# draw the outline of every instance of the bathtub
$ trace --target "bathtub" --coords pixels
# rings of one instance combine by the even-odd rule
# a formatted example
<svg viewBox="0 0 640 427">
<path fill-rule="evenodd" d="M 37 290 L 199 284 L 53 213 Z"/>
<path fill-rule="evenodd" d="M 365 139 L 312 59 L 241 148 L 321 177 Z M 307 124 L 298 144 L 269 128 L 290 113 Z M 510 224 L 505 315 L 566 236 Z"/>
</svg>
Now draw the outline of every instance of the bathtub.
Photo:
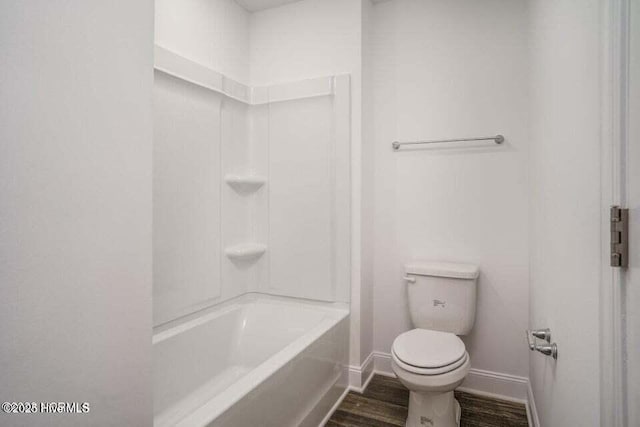
<svg viewBox="0 0 640 427">
<path fill-rule="evenodd" d="M 234 426 L 317 426 L 346 388 L 346 367 L 348 354 L 348 306 L 340 303 L 323 303 L 257 294 L 248 294 L 218 306 L 155 328 L 153 337 L 154 371 L 154 426 Z"/>
</svg>

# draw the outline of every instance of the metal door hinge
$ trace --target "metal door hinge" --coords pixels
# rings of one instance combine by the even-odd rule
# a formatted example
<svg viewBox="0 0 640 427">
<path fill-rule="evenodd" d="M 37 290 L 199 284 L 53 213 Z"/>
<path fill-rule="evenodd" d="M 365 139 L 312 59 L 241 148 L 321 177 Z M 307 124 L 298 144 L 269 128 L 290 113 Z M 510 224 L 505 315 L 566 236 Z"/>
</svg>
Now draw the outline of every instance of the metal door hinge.
<svg viewBox="0 0 640 427">
<path fill-rule="evenodd" d="M 611 250 L 610 265 L 613 267 L 628 267 L 628 237 L 629 213 L 628 209 L 621 208 L 618 206 L 612 206 L 610 212 L 610 224 L 611 246 Z"/>
</svg>

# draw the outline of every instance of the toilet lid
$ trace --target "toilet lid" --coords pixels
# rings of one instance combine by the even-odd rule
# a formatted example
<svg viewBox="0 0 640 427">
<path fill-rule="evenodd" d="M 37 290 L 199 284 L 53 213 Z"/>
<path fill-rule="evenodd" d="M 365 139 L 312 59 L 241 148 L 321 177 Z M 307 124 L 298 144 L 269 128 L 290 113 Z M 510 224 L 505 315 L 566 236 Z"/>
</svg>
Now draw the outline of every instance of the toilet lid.
<svg viewBox="0 0 640 427">
<path fill-rule="evenodd" d="M 401 361 L 409 365 L 422 368 L 438 368 L 453 364 L 461 359 L 465 356 L 465 346 L 461 339 L 455 335 L 451 333 L 421 329 L 414 329 L 398 336 L 395 340 L 392 347 L 394 353 Z"/>
</svg>

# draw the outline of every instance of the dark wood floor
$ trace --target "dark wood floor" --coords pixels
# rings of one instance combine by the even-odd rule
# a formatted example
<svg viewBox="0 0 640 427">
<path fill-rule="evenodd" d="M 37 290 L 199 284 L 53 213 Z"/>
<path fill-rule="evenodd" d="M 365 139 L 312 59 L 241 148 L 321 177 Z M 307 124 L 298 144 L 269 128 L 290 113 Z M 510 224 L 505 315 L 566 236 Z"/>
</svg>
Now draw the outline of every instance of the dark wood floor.
<svg viewBox="0 0 640 427">
<path fill-rule="evenodd" d="M 371 381 L 363 394 L 349 392 L 341 404 L 326 425 L 328 427 L 384 427 L 397 426 L 404 427 L 407 414 L 409 392 L 397 379 L 376 375 Z M 498 400 L 467 393 L 456 391 L 455 395 L 462 408 L 461 427 L 528 427 L 525 405 L 521 404 Z"/>
</svg>

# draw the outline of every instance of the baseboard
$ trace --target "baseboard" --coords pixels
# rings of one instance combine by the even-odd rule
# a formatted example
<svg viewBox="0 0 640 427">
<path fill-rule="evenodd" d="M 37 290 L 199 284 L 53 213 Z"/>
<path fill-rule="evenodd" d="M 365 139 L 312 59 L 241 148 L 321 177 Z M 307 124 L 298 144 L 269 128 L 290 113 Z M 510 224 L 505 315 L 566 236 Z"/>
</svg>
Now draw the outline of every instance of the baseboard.
<svg viewBox="0 0 640 427">
<path fill-rule="evenodd" d="M 394 377 L 397 376 L 393 373 L 391 365 L 391 356 L 389 353 L 385 353 L 376 351 L 373 352 L 374 362 L 374 370 L 379 374 L 386 376 Z"/>
<path fill-rule="evenodd" d="M 538 415 L 534 397 L 530 381 L 527 385 L 527 410 L 528 422 L 530 427 L 540 427 L 540 423 Z"/>
<path fill-rule="evenodd" d="M 347 387 L 329 411 L 325 416 L 319 425 L 319 427 L 324 427 L 331 417 L 341 404 L 346 396 L 351 390 L 351 388 Z"/>
<path fill-rule="evenodd" d="M 366 387 L 373 376 L 374 370 L 374 353 L 370 353 L 367 357 L 363 363 L 359 366 L 355 366 L 351 365 L 348 369 L 349 373 L 349 386 L 353 391 L 362 392 Z"/>
<path fill-rule="evenodd" d="M 461 390 L 496 398 L 523 403 L 526 403 L 528 399 L 528 378 L 477 369 L 472 368 L 464 382 L 459 388 Z M 395 377 L 391 367 L 391 354 L 380 352 L 373 352 L 374 364 L 374 371 L 378 374 Z"/>
<path fill-rule="evenodd" d="M 472 368 L 463 383 L 458 389 L 459 390 L 494 398 L 516 402 L 525 404 L 530 427 L 540 427 L 532 389 L 528 378 Z M 391 366 L 391 355 L 388 353 L 373 351 L 365 360 L 361 366 L 349 366 L 349 387 L 327 416 L 325 422 L 331 417 L 349 391 L 362 393 L 374 375 L 396 377 Z"/>
<path fill-rule="evenodd" d="M 348 366 L 348 378 L 349 384 L 337 401 L 325 416 L 319 426 L 324 426 L 329 420 L 333 414 L 338 408 L 348 393 L 352 391 L 360 393 L 363 393 L 371 380 L 376 373 L 374 369 L 374 358 L 372 352 L 360 366 Z"/>
<path fill-rule="evenodd" d="M 527 403 L 528 393 L 528 378 L 472 368 L 462 385 L 457 389 L 474 393 L 523 403 Z"/>
<path fill-rule="evenodd" d="M 376 369 L 376 352 L 371 352 L 360 366 L 356 366 L 352 365 L 348 366 L 348 377 L 349 385 L 324 418 L 320 425 L 323 426 L 327 423 L 333 414 L 338 408 L 349 392 L 363 393 L 374 375 L 390 375 L 386 372 L 378 372 Z"/>
</svg>

